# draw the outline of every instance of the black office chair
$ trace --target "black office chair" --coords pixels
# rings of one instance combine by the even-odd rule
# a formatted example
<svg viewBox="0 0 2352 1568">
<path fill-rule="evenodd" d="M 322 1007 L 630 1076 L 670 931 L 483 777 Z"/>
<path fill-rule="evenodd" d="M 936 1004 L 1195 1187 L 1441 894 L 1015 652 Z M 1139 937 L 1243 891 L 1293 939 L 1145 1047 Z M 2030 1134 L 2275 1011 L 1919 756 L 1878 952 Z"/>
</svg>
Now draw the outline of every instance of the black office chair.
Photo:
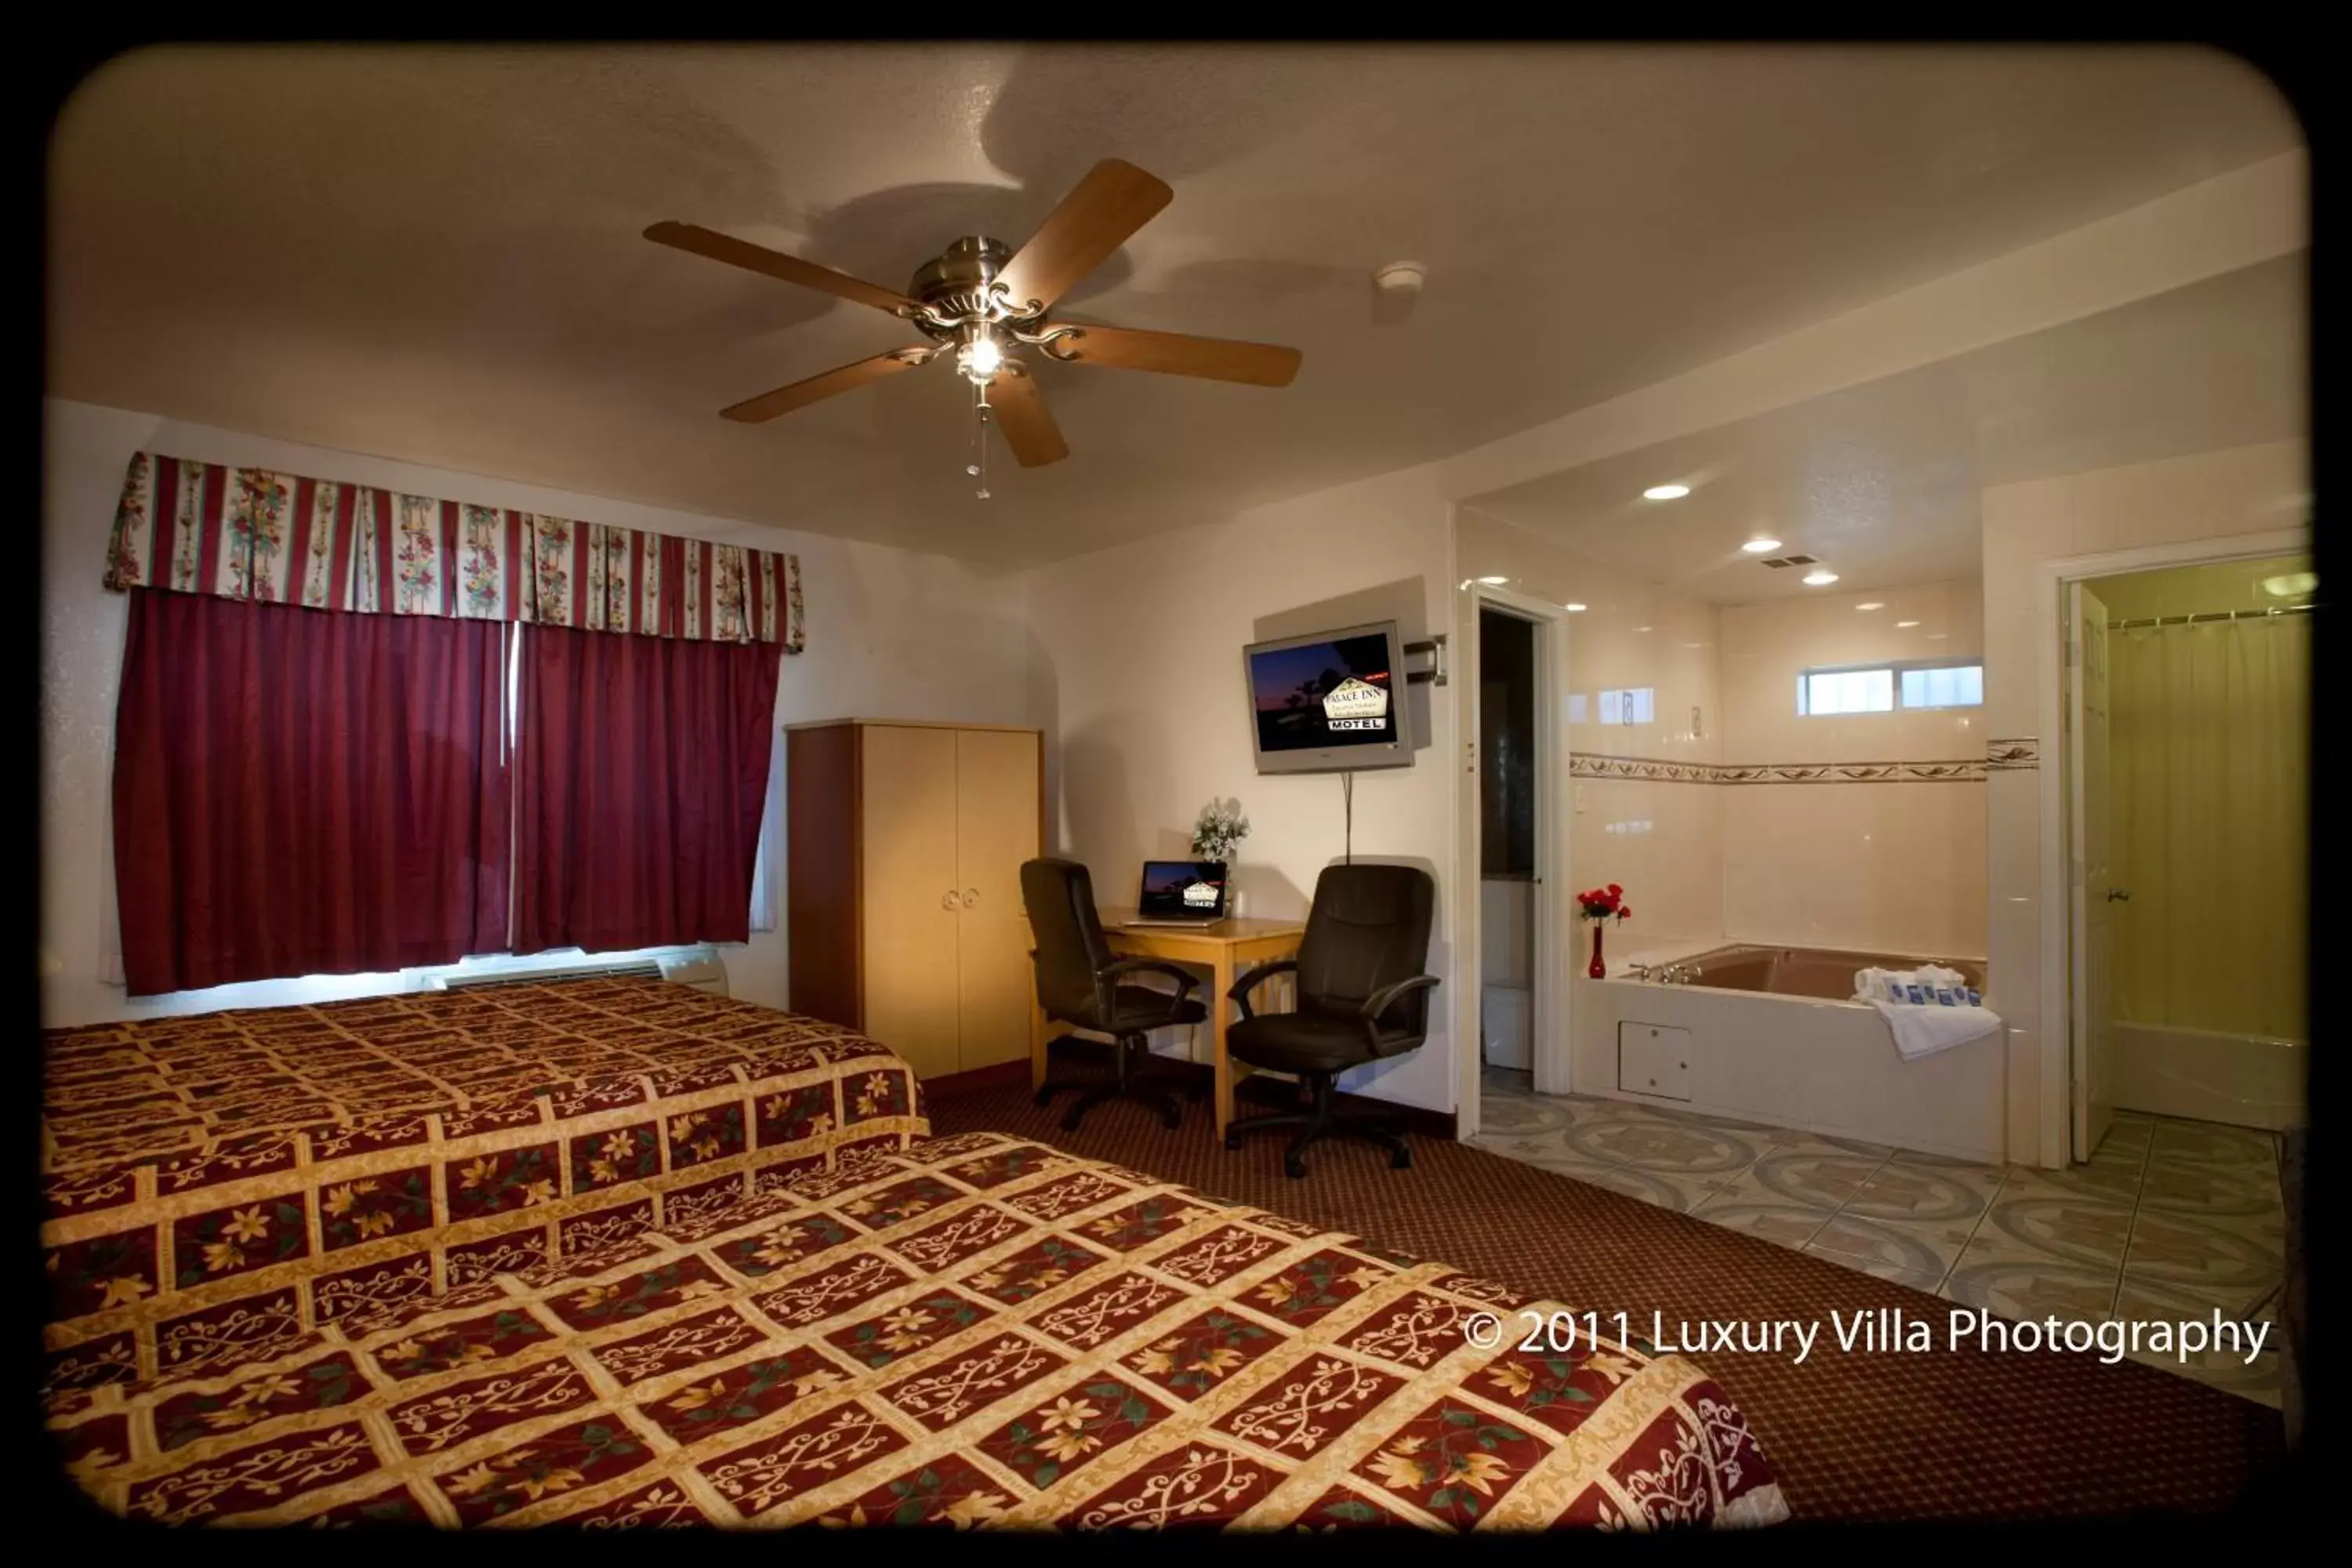
<svg viewBox="0 0 2352 1568">
<path fill-rule="evenodd" d="M 1229 992 L 1244 1016 L 1227 1028 L 1227 1052 L 1255 1067 L 1293 1073 L 1309 1085 L 1310 1105 L 1303 1110 L 1239 1119 L 1228 1124 L 1225 1147 L 1237 1150 L 1246 1134 L 1280 1128 L 1297 1128 L 1285 1156 L 1285 1172 L 1295 1179 L 1307 1174 L 1303 1153 L 1309 1144 L 1333 1131 L 1363 1138 L 1390 1151 L 1392 1169 L 1412 1164 L 1400 1117 L 1333 1110 L 1334 1079 L 1346 1069 L 1418 1048 L 1425 1040 L 1429 993 L 1440 981 L 1424 971 L 1433 921 L 1434 880 L 1420 868 L 1389 865 L 1328 866 L 1319 876 L 1297 958 L 1260 965 L 1237 979 Z M 1285 972 L 1296 973 L 1297 1011 L 1261 1015 L 1253 1012 L 1249 995 L 1264 980 Z"/>
<path fill-rule="evenodd" d="M 1108 1100 L 1130 1099 L 1159 1110 L 1166 1127 L 1173 1129 L 1181 1120 L 1180 1107 L 1165 1089 L 1143 1079 L 1149 1057 L 1148 1030 L 1203 1022 L 1208 1016 L 1202 1003 L 1189 999 L 1196 979 L 1173 963 L 1114 956 L 1102 931 L 1087 867 L 1078 862 L 1047 857 L 1024 862 L 1021 869 L 1022 892 L 1036 945 L 1033 957 L 1038 1002 L 1047 1017 L 1114 1037 L 1114 1075 L 1108 1079 L 1049 1079 L 1035 1093 L 1035 1103 L 1044 1107 L 1058 1091 L 1082 1089 L 1062 1120 L 1063 1129 L 1075 1131 L 1087 1110 Z M 1119 982 L 1143 973 L 1165 973 L 1179 984 L 1174 994 Z"/>
</svg>

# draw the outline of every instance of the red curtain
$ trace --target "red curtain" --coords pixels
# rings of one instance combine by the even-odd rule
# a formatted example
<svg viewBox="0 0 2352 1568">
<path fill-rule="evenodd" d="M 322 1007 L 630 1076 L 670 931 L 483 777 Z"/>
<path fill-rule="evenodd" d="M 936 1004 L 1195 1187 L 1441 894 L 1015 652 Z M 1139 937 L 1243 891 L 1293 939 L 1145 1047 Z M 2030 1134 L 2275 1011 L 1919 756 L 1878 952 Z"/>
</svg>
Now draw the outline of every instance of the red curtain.
<svg viewBox="0 0 2352 1568">
<path fill-rule="evenodd" d="M 128 991 L 144 994 L 271 977 L 376 971 L 444 963 L 506 947 L 509 800 L 502 751 L 504 626 L 494 621 L 334 613 L 200 595 L 134 588 L 119 705 L 113 783 L 117 888 Z"/>
<path fill-rule="evenodd" d="M 533 626 L 523 639 L 517 789 L 514 951 L 526 953 L 561 945 L 602 951 L 748 939 L 751 889 L 767 781 L 779 658 L 777 645 L 719 643 Z"/>
</svg>

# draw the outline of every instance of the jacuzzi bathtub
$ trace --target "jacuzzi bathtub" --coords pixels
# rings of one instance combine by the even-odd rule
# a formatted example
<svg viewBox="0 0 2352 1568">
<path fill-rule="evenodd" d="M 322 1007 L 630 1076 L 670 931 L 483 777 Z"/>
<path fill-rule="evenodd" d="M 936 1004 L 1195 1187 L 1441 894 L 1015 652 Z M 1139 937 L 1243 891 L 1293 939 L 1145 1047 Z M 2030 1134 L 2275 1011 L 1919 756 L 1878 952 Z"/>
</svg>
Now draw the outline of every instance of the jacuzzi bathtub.
<svg viewBox="0 0 2352 1568">
<path fill-rule="evenodd" d="M 1910 1062 L 1897 1055 L 1885 1021 L 1873 1006 L 1851 999 L 1853 973 L 1865 966 L 1906 968 L 1935 961 L 1959 971 L 1981 990 L 1986 973 L 1980 960 L 1731 943 L 1671 961 L 1694 973 L 1688 983 L 1666 984 L 1623 975 L 1576 981 L 1571 1002 L 1571 1087 L 1575 1091 L 1645 1101 L 1993 1163 L 2004 1159 L 2006 1042 L 2001 1033 Z"/>
<path fill-rule="evenodd" d="M 1677 961 L 1681 968 L 1692 972 L 1687 983 L 1712 988 L 1843 1002 L 1853 998 L 1854 975 L 1863 968 L 1910 969 L 1931 963 L 1956 970 L 1981 993 L 1985 965 L 1977 960 L 1929 958 L 1854 951 L 1732 944 Z"/>
</svg>

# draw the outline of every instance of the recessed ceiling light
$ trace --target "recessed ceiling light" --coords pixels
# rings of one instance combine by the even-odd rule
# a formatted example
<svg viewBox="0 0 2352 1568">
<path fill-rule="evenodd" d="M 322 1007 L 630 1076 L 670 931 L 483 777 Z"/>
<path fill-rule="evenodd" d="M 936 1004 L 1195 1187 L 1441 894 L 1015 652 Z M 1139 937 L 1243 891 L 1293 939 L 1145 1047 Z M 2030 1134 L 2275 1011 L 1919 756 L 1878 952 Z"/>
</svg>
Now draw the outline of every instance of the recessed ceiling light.
<svg viewBox="0 0 2352 1568">
<path fill-rule="evenodd" d="M 2316 574 L 2302 572 L 2266 578 L 2261 583 L 2264 593 L 2273 597 L 2286 597 L 2310 594 L 2315 591 L 2320 582 Z"/>
<path fill-rule="evenodd" d="M 1587 609 L 1587 605 L 1581 603 L 1568 603 L 1563 605 L 1565 610 L 1570 613 L 1581 613 Z"/>
<path fill-rule="evenodd" d="M 1510 580 L 1507 576 L 1500 575 L 1479 576 L 1476 580 L 1479 584 L 1486 585 L 1502 585 L 1507 584 Z"/>
<path fill-rule="evenodd" d="M 1805 576 L 1802 580 L 1805 584 L 1811 586 L 1822 586 L 1832 584 L 1839 580 L 1838 574 L 1826 569 L 1817 569 Z"/>
<path fill-rule="evenodd" d="M 1885 607 L 1884 602 L 1874 602 L 1858 603 L 1854 607 L 1857 611 L 1866 612 L 1878 610 Z"/>
<path fill-rule="evenodd" d="M 1644 499 L 1662 501 L 1680 499 L 1690 494 L 1690 486 L 1677 483 L 1666 483 L 1647 488 L 1643 493 Z"/>
<path fill-rule="evenodd" d="M 1647 633 L 1654 629 L 1650 626 L 1645 625 L 1635 627 L 1635 630 L 1640 633 Z"/>
<path fill-rule="evenodd" d="M 1781 548 L 1781 542 L 1779 539 L 1766 538 L 1756 538 L 1745 542 L 1741 547 L 1743 551 L 1755 554 L 1765 554 Z"/>
<path fill-rule="evenodd" d="M 1921 623 L 1916 620 L 1902 620 L 1894 624 L 1897 629 L 1907 629 L 1918 626 Z"/>
</svg>

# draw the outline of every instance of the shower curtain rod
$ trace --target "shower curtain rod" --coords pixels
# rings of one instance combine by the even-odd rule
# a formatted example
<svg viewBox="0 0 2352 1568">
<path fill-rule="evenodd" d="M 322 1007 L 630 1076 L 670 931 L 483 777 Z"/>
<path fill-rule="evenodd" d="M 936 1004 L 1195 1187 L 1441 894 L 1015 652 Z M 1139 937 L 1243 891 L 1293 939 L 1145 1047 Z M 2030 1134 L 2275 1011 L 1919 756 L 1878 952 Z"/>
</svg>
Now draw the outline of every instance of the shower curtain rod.
<svg viewBox="0 0 2352 1568">
<path fill-rule="evenodd" d="M 2316 608 L 2315 605 L 2306 603 L 2302 605 L 2271 607 L 2256 610 L 2235 610 L 2146 617 L 2113 621 L 2108 624 L 2109 630 L 2126 630 L 2176 625 L 2264 618 L 2277 616 L 2307 613 Z"/>
</svg>

